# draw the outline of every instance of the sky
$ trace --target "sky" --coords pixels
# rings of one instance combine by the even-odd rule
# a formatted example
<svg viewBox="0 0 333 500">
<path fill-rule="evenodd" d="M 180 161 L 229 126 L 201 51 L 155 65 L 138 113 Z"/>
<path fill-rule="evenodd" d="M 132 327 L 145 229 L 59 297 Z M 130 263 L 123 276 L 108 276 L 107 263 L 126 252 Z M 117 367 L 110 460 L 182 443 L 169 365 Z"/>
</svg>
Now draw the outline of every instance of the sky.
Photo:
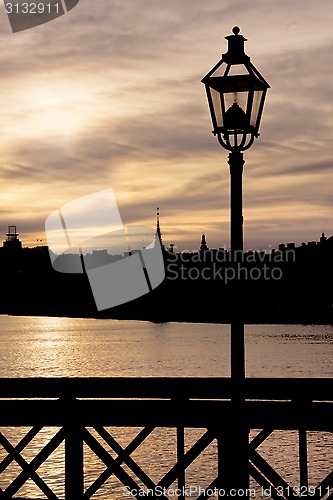
<svg viewBox="0 0 333 500">
<path fill-rule="evenodd" d="M 244 179 L 244 249 L 275 249 L 279 243 L 317 241 L 323 231 L 328 236 L 333 235 L 333 163 L 332 159 L 333 115 L 333 4 L 331 0 L 154 0 L 80 0 L 79 4 L 65 15 L 33 29 L 12 33 L 4 6 L 0 4 L 0 34 L 2 49 L 0 53 L 0 184 L 0 240 L 5 238 L 8 225 L 16 225 L 24 246 L 34 246 L 45 242 L 45 220 L 57 208 L 83 196 L 109 188 L 113 189 L 124 225 L 155 226 L 156 207 L 159 207 L 163 240 L 166 245 L 174 243 L 176 250 L 197 250 L 203 231 L 209 247 L 229 246 L 229 200 L 230 178 L 226 151 L 221 148 L 214 137 L 202 78 L 218 61 L 227 48 L 226 37 L 237 24 L 247 40 L 245 47 L 252 62 L 270 84 L 260 129 L 260 136 L 245 154 Z"/>
</svg>

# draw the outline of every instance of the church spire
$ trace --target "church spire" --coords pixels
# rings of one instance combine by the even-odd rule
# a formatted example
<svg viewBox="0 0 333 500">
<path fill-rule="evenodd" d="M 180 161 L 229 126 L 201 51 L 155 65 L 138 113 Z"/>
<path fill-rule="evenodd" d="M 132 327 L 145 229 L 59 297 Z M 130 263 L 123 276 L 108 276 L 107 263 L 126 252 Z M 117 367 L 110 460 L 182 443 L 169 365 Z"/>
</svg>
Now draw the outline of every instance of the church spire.
<svg viewBox="0 0 333 500">
<path fill-rule="evenodd" d="M 165 248 L 163 243 L 162 238 L 160 226 L 160 218 L 159 207 L 157 207 L 156 218 L 156 231 L 157 237 L 160 243 L 162 250 Z"/>
</svg>

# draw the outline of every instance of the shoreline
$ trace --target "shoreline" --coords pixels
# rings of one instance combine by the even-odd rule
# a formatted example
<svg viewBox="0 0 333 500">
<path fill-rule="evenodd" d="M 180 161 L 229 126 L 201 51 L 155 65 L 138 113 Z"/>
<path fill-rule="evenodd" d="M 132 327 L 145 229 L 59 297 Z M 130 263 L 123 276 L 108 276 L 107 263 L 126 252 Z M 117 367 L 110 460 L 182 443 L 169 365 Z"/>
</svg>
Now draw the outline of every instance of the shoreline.
<svg viewBox="0 0 333 500">
<path fill-rule="evenodd" d="M 52 318 L 79 319 L 84 320 L 103 320 L 126 321 L 137 321 L 148 322 L 158 324 L 172 323 L 189 324 L 205 324 L 228 325 L 232 322 L 232 318 L 229 318 L 229 321 L 222 319 L 218 321 L 211 318 L 201 319 L 197 318 L 191 319 L 187 317 L 181 318 L 170 317 L 168 318 L 162 318 L 141 316 L 128 316 L 108 315 L 88 315 L 68 314 L 55 312 L 50 315 L 50 312 L 36 311 L 29 313 L 27 311 L 17 312 L 0 312 L 1 316 L 21 317 Z M 319 319 L 315 321 L 310 319 L 304 319 L 296 318 L 291 321 L 291 318 L 287 319 L 276 320 L 265 318 L 266 320 L 260 320 L 257 318 L 250 320 L 244 320 L 244 325 L 300 325 L 333 326 L 333 319 L 324 321 Z"/>
</svg>

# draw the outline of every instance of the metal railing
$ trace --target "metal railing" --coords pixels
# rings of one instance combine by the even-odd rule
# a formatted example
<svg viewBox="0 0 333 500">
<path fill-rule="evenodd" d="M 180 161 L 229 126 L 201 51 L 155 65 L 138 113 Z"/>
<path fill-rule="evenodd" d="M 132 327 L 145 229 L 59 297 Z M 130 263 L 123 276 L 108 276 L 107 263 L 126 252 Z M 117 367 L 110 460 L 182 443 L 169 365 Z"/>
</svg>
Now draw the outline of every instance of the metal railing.
<svg viewBox="0 0 333 500">
<path fill-rule="evenodd" d="M 333 470 L 315 485 L 310 482 L 307 451 L 307 432 L 333 432 L 333 379 L 246 379 L 236 390 L 242 392 L 242 403 L 235 405 L 232 400 L 236 388 L 229 378 L 31 378 L 27 379 L 0 379 L 0 428 L 30 428 L 15 445 L 0 431 L 0 444 L 5 454 L 0 466 L 0 480 L 12 463 L 18 464 L 20 471 L 9 482 L 0 494 L 0 499 L 16 498 L 20 488 L 31 479 L 48 500 L 83 500 L 91 498 L 112 475 L 137 498 L 141 498 L 145 491 L 160 492 L 176 483 L 178 488 L 177 497 L 186 497 L 186 470 L 214 441 L 217 451 L 216 475 L 206 490 L 193 497 L 208 498 L 212 492 L 221 491 L 227 483 L 228 457 L 233 445 L 229 430 L 232 426 L 249 433 L 252 428 L 258 431 L 247 443 L 247 475 L 270 494 L 270 498 L 295 498 L 295 485 L 291 485 L 258 453 L 258 447 L 276 430 L 292 430 L 298 433 L 299 496 L 310 498 L 333 498 Z M 155 428 L 174 428 L 176 432 L 176 460 L 158 481 L 154 481 L 146 470 L 133 458 L 133 454 L 152 433 Z M 64 496 L 54 492 L 38 469 L 60 445 L 64 445 Z M 104 464 L 104 469 L 89 485 L 85 485 L 85 463 L 83 453 L 84 445 Z M 29 462 L 22 454 L 40 431 L 49 427 L 57 430 Z M 121 446 L 108 429 L 112 427 L 141 428 L 126 447 Z M 185 450 L 184 437 L 185 429 L 204 429 L 202 435 Z M 243 498 L 251 496 L 250 492 L 243 492 Z M 160 494 L 154 497 L 167 498 Z"/>
</svg>

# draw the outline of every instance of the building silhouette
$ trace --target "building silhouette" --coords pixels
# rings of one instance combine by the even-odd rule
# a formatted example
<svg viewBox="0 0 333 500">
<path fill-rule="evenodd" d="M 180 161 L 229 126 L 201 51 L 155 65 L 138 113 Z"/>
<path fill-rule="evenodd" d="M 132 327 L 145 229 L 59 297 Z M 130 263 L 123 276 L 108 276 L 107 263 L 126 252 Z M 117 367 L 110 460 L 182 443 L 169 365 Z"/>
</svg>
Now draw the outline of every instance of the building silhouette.
<svg viewBox="0 0 333 500">
<path fill-rule="evenodd" d="M 22 248 L 22 243 L 19 239 L 18 237 L 19 235 L 16 231 L 16 226 L 12 225 L 8 227 L 8 231 L 6 234 L 6 239 L 3 243 L 3 248 L 10 251 L 16 251 Z"/>
<path fill-rule="evenodd" d="M 176 252 L 174 244 L 165 245 L 162 238 L 160 212 L 157 208 L 156 221 L 156 235 L 163 250 L 166 278 L 160 286 L 148 294 L 133 301 L 105 311 L 97 312 L 86 274 L 65 274 L 55 271 L 51 264 L 48 247 L 42 244 L 32 248 L 23 246 L 15 226 L 9 226 L 5 241 L 0 249 L 0 269 L 6 285 L 0 289 L 0 312 L 12 314 L 37 314 L 85 317 L 101 317 L 125 319 L 143 319 L 157 321 L 228 322 L 239 313 L 231 299 L 236 282 L 241 291 L 245 323 L 333 323 L 333 294 L 332 290 L 333 276 L 333 236 L 327 238 L 323 232 L 317 241 L 310 241 L 299 246 L 292 242 L 283 243 L 269 252 L 256 251 L 242 252 L 235 255 L 223 248 L 209 248 L 205 234 L 201 235 L 197 252 Z M 122 257 L 100 250 L 104 263 L 110 263 Z M 69 263 L 73 255 L 62 255 L 62 259 Z"/>
</svg>

